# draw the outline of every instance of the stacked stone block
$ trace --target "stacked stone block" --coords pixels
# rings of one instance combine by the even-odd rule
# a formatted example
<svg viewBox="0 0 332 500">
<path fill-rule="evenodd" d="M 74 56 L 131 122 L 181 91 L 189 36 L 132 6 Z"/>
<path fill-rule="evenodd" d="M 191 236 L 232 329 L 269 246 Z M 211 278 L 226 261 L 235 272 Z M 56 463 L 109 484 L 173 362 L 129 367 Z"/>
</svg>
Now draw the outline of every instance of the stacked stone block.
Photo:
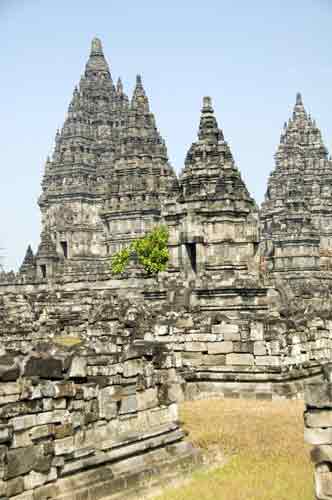
<svg viewBox="0 0 332 500">
<path fill-rule="evenodd" d="M 189 443 L 182 441 L 185 435 L 178 422 L 176 399 L 178 395 L 178 386 L 173 355 L 161 347 L 146 342 L 132 347 L 121 355 L 101 354 L 86 345 L 77 347 L 62 347 L 55 343 L 45 342 L 38 345 L 26 356 L 7 352 L 0 357 L 0 499 L 43 500 L 47 498 L 66 500 L 86 498 L 91 500 L 114 495 L 118 498 L 128 498 L 132 490 L 137 491 L 145 485 L 156 482 L 163 467 L 166 475 L 173 473 L 182 465 L 193 461 L 195 454 Z"/>
<path fill-rule="evenodd" d="M 227 316 L 223 313 L 181 312 L 172 311 L 165 314 L 163 320 L 159 317 L 154 329 L 154 337 L 161 343 L 165 343 L 175 352 L 181 354 L 183 366 L 179 371 L 186 382 L 184 386 L 185 396 L 189 399 L 211 396 L 261 398 L 298 397 L 302 395 L 306 383 L 321 380 L 322 366 L 331 356 L 332 342 L 331 320 L 308 319 L 307 324 L 299 329 L 290 326 L 279 316 L 270 319 L 268 315 L 254 316 L 240 319 Z"/>
<path fill-rule="evenodd" d="M 315 498 L 318 500 L 327 500 L 332 498 L 332 382 L 332 369 L 331 365 L 325 368 L 325 378 L 324 383 L 308 385 L 305 393 L 306 409 L 304 415 L 305 429 L 304 434 L 306 442 L 314 446 L 311 451 L 311 459 L 314 466 L 315 488 Z"/>
<path fill-rule="evenodd" d="M 74 287 L 59 285 L 50 288 L 22 285 L 19 294 L 16 287 L 8 287 L 0 295 L 1 344 L 4 348 L 28 353 L 32 346 L 44 340 L 74 339 L 78 342 L 89 342 L 101 354 L 108 356 L 118 355 L 136 340 L 155 341 L 168 347 L 177 355 L 179 361 L 177 369 L 183 380 L 186 396 L 190 398 L 210 393 L 218 393 L 224 396 L 237 394 L 252 397 L 256 394 L 266 393 L 266 397 L 295 397 L 302 393 L 304 383 L 321 377 L 323 365 L 331 358 L 332 338 L 332 322 L 329 301 L 324 315 L 320 314 L 321 305 L 304 315 L 298 301 L 294 312 L 291 308 L 291 298 L 287 303 L 266 307 L 267 296 L 243 298 L 243 303 L 238 301 L 235 309 L 231 302 L 226 306 L 225 294 L 222 306 L 218 306 L 221 290 L 196 289 L 184 294 L 182 288 L 174 289 L 160 288 L 156 281 L 150 280 L 148 290 L 140 291 L 140 281 L 132 279 L 132 287 L 116 288 L 105 282 L 89 284 L 88 291 L 86 282 L 76 283 Z M 108 369 L 100 367 L 100 371 Z"/>
</svg>

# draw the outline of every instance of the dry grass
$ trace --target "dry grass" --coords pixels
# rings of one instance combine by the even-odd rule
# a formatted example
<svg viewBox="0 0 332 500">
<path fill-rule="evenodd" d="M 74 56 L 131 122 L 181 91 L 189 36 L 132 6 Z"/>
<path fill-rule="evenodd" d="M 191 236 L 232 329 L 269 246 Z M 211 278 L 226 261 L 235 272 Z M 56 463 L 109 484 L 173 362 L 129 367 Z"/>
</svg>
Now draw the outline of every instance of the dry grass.
<svg viewBox="0 0 332 500">
<path fill-rule="evenodd" d="M 225 466 L 210 470 L 204 470 L 194 473 L 190 482 L 182 487 L 169 489 L 157 500 L 313 500 L 313 471 L 309 457 L 309 447 L 303 443 L 303 401 L 282 401 L 264 402 L 240 400 L 211 400 L 204 401 L 189 402 L 182 405 L 181 416 L 184 426 L 189 432 L 189 439 L 197 445 L 207 450 L 219 448 L 229 459 Z"/>
<path fill-rule="evenodd" d="M 78 345 L 82 343 L 82 339 L 80 337 L 74 336 L 59 336 L 53 338 L 54 343 L 64 347 L 70 347 Z"/>
</svg>

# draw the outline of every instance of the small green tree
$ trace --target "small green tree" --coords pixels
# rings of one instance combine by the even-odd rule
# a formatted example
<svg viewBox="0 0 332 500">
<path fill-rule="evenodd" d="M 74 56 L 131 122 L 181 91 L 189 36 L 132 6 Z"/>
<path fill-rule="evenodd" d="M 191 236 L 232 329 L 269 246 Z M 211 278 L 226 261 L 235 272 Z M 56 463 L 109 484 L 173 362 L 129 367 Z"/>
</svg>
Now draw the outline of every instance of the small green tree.
<svg viewBox="0 0 332 500">
<path fill-rule="evenodd" d="M 148 274 L 156 274 L 166 269 L 169 258 L 168 240 L 169 236 L 167 226 L 161 225 L 156 227 L 144 237 L 135 240 L 127 247 L 114 254 L 111 260 L 111 269 L 113 274 L 119 274 L 123 273 L 127 266 L 131 256 L 136 256 L 138 261 Z"/>
<path fill-rule="evenodd" d="M 113 274 L 119 274 L 123 273 L 128 264 L 131 254 L 132 253 L 130 247 L 126 247 L 128 248 L 124 248 L 113 255 L 111 262 L 111 267 Z"/>
</svg>

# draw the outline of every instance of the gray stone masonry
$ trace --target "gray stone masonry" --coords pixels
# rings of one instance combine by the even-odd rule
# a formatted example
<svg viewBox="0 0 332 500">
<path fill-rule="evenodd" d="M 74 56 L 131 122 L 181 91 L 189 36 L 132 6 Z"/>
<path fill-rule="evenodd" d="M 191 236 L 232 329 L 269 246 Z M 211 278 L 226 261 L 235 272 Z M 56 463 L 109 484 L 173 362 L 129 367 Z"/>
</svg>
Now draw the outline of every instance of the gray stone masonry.
<svg viewBox="0 0 332 500">
<path fill-rule="evenodd" d="M 324 383 L 307 385 L 305 396 L 306 407 L 304 415 L 304 419 L 305 427 L 304 434 L 306 442 L 314 446 L 311 451 L 311 459 L 314 466 L 315 482 L 315 498 L 318 500 L 327 500 L 332 498 L 332 382 L 332 365 L 327 365 L 324 370 L 325 376 Z"/>
<path fill-rule="evenodd" d="M 299 93 L 291 119 L 285 124 L 275 158 L 276 166 L 269 178 L 264 204 L 259 210 L 242 179 L 230 147 L 216 119 L 210 97 L 203 98 L 197 137 L 189 149 L 179 178 L 168 161 L 167 147 L 157 127 L 140 74 L 131 99 L 127 97 L 120 78 L 115 85 L 99 39 L 94 38 L 84 72 L 73 93 L 63 127 L 56 133 L 54 151 L 46 161 L 39 204 L 42 216 L 41 241 L 35 254 L 29 245 L 19 273 L 0 272 L 0 500 L 99 499 L 112 491 L 117 498 L 156 480 L 162 471 L 171 474 L 180 464 L 192 462 L 194 454 L 177 420 L 177 401 L 213 396 L 257 398 L 300 397 L 308 382 L 321 382 L 332 355 L 332 164 L 316 123 L 305 109 Z M 332 498 L 332 450 L 331 380 L 321 385 L 307 386 L 306 437 L 314 446 L 317 499 Z M 159 224 L 168 226 L 170 256 L 167 270 L 157 276 L 149 276 L 134 258 L 122 276 L 112 276 L 110 262 L 115 253 Z"/>
<path fill-rule="evenodd" d="M 181 374 L 187 398 L 220 390 L 220 394 L 297 395 L 302 392 L 304 381 L 321 377 L 322 366 L 331 360 L 332 322 L 332 276 L 329 265 L 332 188 L 331 164 L 318 127 L 305 109 L 301 95 L 297 96 L 292 118 L 284 129 L 276 156 L 276 167 L 269 180 L 265 202 L 260 211 L 248 192 L 223 131 L 219 126 L 209 97 L 203 98 L 197 136 L 186 156 L 184 168 L 177 179 L 169 163 L 165 144 L 157 128 L 141 78 L 137 77 L 132 99 L 126 97 L 121 80 L 114 84 L 100 41 L 94 38 L 84 73 L 73 95 L 63 128 L 56 135 L 54 152 L 46 163 L 39 204 L 42 212 L 42 239 L 35 255 L 29 246 L 19 273 L 2 274 L 0 289 L 1 346 L 24 353 L 37 342 L 61 335 L 73 335 L 93 341 L 96 347 L 107 345 L 110 353 L 119 353 L 136 339 L 156 340 L 169 346 L 181 359 Z M 148 276 L 135 260 L 121 276 L 111 276 L 110 260 L 115 252 L 160 222 L 168 226 L 170 256 L 168 269 L 156 277 Z"/>
<path fill-rule="evenodd" d="M 84 498 L 98 499 L 113 494 L 118 498 L 126 498 L 133 486 L 138 490 L 159 477 L 161 472 L 168 474 L 199 460 L 199 456 L 189 443 L 184 441 L 185 434 L 179 425 L 177 410 L 178 381 L 174 374 L 175 356 L 162 346 L 147 342 L 134 345 L 121 354 L 111 354 L 106 350 L 95 349 L 92 342 L 71 343 L 68 336 L 67 341 L 43 342 L 38 344 L 25 355 L 6 352 L 0 358 L 0 498 L 18 500 L 66 499 L 77 500 Z"/>
</svg>

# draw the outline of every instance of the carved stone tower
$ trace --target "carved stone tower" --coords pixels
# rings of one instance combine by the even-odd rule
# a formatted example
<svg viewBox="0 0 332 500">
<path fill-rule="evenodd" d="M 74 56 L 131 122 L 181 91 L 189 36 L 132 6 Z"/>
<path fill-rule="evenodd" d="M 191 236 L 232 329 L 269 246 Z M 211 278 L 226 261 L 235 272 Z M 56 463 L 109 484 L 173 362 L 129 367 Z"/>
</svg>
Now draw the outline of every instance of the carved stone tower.
<svg viewBox="0 0 332 500">
<path fill-rule="evenodd" d="M 271 174 L 268 182 L 268 186 L 261 212 L 262 251 L 269 271 L 285 278 L 289 272 L 314 272 L 330 266 L 332 262 L 332 164 L 329 160 L 327 150 L 323 143 L 321 133 L 315 122 L 304 108 L 301 95 L 298 93 L 292 117 L 284 126 L 277 152 L 275 156 L 276 168 Z"/>
<path fill-rule="evenodd" d="M 104 224 L 107 253 L 112 254 L 133 239 L 143 235 L 161 220 L 161 207 L 172 183 L 176 179 L 175 174 L 168 161 L 166 146 L 156 127 L 154 115 L 151 113 L 147 96 L 143 87 L 141 77 L 138 75 L 131 103 L 126 110 L 126 119 L 119 139 L 119 143 L 113 154 L 112 165 L 108 170 L 105 167 L 109 159 L 102 160 L 101 165 L 109 174 L 106 178 L 105 190 L 101 215 Z"/>
<path fill-rule="evenodd" d="M 108 66 L 103 54 L 101 43 L 96 37 L 92 42 L 90 56 L 78 88 L 75 88 L 62 131 L 56 133 L 55 147 L 52 159 L 47 159 L 42 186 L 43 190 L 39 203 L 42 213 L 42 222 L 43 230 L 48 232 L 54 243 L 57 253 L 63 260 L 70 259 L 81 262 L 102 254 L 102 225 L 98 216 L 101 204 L 101 194 L 98 189 L 97 167 L 101 154 L 105 154 L 105 149 L 111 147 L 110 141 L 105 144 L 104 138 L 110 131 L 111 111 L 116 94 Z"/>
<path fill-rule="evenodd" d="M 170 200 L 165 207 L 165 218 L 170 229 L 172 256 L 172 260 L 174 268 L 183 268 L 190 275 L 194 276 L 198 272 L 212 273 L 216 278 L 219 272 L 222 279 L 230 282 L 243 274 L 247 275 L 249 269 L 255 267 L 254 261 L 258 247 L 258 231 L 257 208 L 246 187 L 236 166 L 231 152 L 222 132 L 218 127 L 210 97 L 205 97 L 203 101 L 197 141 L 193 143 L 188 152 L 185 162 L 185 167 L 179 179 L 179 186 L 174 185 Z"/>
</svg>

